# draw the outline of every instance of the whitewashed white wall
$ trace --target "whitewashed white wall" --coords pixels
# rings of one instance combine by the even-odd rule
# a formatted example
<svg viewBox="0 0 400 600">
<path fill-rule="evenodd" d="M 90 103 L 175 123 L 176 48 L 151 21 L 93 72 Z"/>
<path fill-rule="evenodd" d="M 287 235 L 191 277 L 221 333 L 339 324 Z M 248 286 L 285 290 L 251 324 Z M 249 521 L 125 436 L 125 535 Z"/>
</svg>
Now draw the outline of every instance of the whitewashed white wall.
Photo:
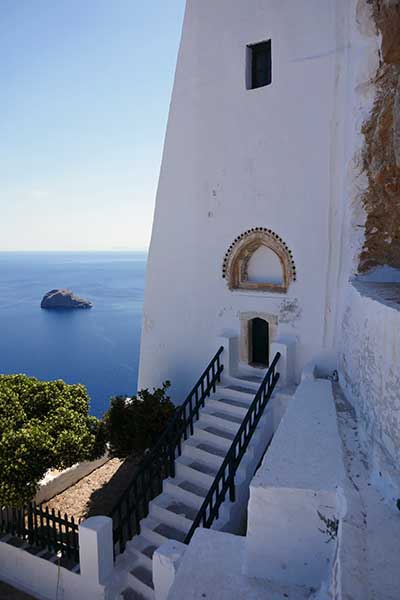
<svg viewBox="0 0 400 600">
<path fill-rule="evenodd" d="M 0 579 L 31 595 L 40 600 L 76 600 L 81 597 L 90 600 L 104 600 L 105 596 L 104 587 L 66 569 L 48 561 L 37 557 L 26 551 L 0 541 Z"/>
<path fill-rule="evenodd" d="M 378 286 L 366 287 L 362 285 L 358 288 L 349 286 L 342 330 L 342 344 L 340 358 L 342 381 L 346 394 L 355 407 L 359 417 L 366 447 L 371 458 L 375 482 L 379 485 L 386 495 L 395 501 L 400 493 L 400 477 L 399 473 L 400 455 L 400 315 L 399 306 L 395 303 L 381 301 L 386 296 Z M 393 298 L 393 292 L 387 291 L 386 297 Z"/>
<path fill-rule="evenodd" d="M 330 268 L 331 294 L 330 304 L 337 304 L 336 319 L 329 322 L 333 331 L 333 346 L 338 355 L 342 382 L 348 398 L 355 407 L 359 418 L 360 431 L 364 433 L 366 451 L 374 470 L 376 481 L 388 497 L 400 493 L 400 479 L 398 474 L 399 452 L 399 369 L 397 333 L 399 325 L 398 306 L 385 304 L 384 295 L 377 293 L 370 298 L 367 291 L 361 293 L 348 281 L 357 270 L 359 251 L 363 243 L 363 227 L 365 216 L 361 199 L 368 182 L 363 170 L 362 152 L 364 141 L 362 130 L 363 123 L 368 119 L 376 94 L 375 75 L 380 59 L 379 49 L 381 41 L 371 14 L 371 5 L 365 0 L 350 0 L 347 13 L 347 57 L 344 84 L 346 101 L 343 105 L 345 112 L 341 117 L 345 125 L 342 136 L 345 153 L 345 170 L 342 177 L 341 203 L 333 220 L 341 220 L 336 229 L 341 236 L 337 240 L 338 251 L 335 255 L 337 277 L 335 280 L 335 269 Z"/>
<path fill-rule="evenodd" d="M 99 516 L 89 518 L 79 525 L 80 573 L 75 573 L 55 563 L 32 554 L 24 549 L 0 540 L 0 580 L 10 584 L 40 600 L 74 600 L 84 598 L 88 600 L 102 600 L 114 598 L 112 588 L 106 590 L 106 586 L 112 582 L 113 568 L 113 543 L 112 520 L 108 517 Z"/>
<path fill-rule="evenodd" d="M 159 384 L 164 378 L 172 379 L 176 400 L 181 400 L 216 349 L 216 337 L 221 334 L 239 334 L 239 311 L 253 311 L 273 313 L 279 316 L 279 334 L 293 334 L 299 337 L 297 376 L 306 362 L 329 346 L 325 330 L 327 303 L 327 271 L 332 251 L 329 218 L 340 191 L 335 185 L 342 168 L 341 140 L 332 137 L 332 124 L 336 116 L 337 100 L 345 91 L 336 83 L 345 52 L 337 7 L 343 5 L 329 0 L 218 0 L 188 0 L 160 177 L 146 283 L 139 383 L 141 387 Z M 221 275 L 221 267 L 225 252 L 239 234 L 255 226 L 267 227 L 278 233 L 292 250 L 299 278 L 285 295 L 229 290 Z M 245 90 L 246 45 L 272 38 L 273 84 L 256 90 Z"/>
</svg>

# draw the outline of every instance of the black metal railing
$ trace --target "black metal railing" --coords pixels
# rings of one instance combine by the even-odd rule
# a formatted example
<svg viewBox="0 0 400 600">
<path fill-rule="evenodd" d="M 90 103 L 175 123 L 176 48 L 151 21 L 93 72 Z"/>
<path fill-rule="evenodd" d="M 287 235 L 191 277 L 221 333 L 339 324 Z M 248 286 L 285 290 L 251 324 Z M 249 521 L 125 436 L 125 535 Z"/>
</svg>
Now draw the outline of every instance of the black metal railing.
<svg viewBox="0 0 400 600">
<path fill-rule="evenodd" d="M 199 419 L 200 408 L 204 406 L 205 400 L 216 388 L 217 383 L 221 381 L 221 374 L 224 368 L 221 362 L 222 345 L 202 374 L 182 405 L 177 408 L 172 420 L 156 444 L 137 467 L 130 483 L 116 503 L 110 513 L 113 521 L 114 553 L 123 552 L 127 541 L 140 532 L 140 520 L 148 515 L 150 501 L 162 492 L 162 482 L 167 476 L 175 477 L 175 458 L 181 455 L 182 447 L 182 442 L 194 434 L 194 422 Z"/>
<path fill-rule="evenodd" d="M 254 432 L 279 378 L 279 373 L 274 371 L 281 355 L 278 351 L 253 400 L 217 474 L 199 511 L 184 541 L 188 545 L 197 527 L 210 528 L 215 519 L 218 519 L 221 504 L 225 501 L 226 495 L 229 491 L 230 502 L 235 502 L 235 475 Z"/>
<path fill-rule="evenodd" d="M 0 507 L 0 532 L 23 540 L 31 546 L 35 546 L 56 553 L 63 557 L 67 557 L 77 563 L 79 562 L 79 546 L 78 531 L 79 523 L 76 523 L 73 517 L 69 518 L 65 513 L 63 517 L 59 511 L 56 513 L 53 508 L 50 512 L 48 507 L 44 508 L 31 502 L 30 504 L 22 508 L 18 508 Z"/>
</svg>

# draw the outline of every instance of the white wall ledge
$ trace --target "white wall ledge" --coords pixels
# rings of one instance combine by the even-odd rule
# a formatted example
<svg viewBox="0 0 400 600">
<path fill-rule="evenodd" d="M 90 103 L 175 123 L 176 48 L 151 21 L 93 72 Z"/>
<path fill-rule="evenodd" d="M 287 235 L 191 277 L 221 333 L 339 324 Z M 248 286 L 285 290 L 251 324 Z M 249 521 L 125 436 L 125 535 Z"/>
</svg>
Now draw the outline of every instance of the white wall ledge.
<svg viewBox="0 0 400 600">
<path fill-rule="evenodd" d="M 290 584 L 308 585 L 317 588 L 329 577 L 335 554 L 336 542 L 328 543 L 329 537 L 325 531 L 326 527 L 320 515 L 330 519 L 339 519 L 343 510 L 337 494 L 344 480 L 341 442 L 337 426 L 335 405 L 330 381 L 307 378 L 301 383 L 290 403 L 261 466 L 251 482 L 244 571 L 247 575 Z"/>
<path fill-rule="evenodd" d="M 50 499 L 66 490 L 91 473 L 105 464 L 111 457 L 107 453 L 102 457 L 93 461 L 86 461 L 79 463 L 52 476 L 50 471 L 39 484 L 38 490 L 34 500 L 38 504 L 42 503 Z"/>
</svg>

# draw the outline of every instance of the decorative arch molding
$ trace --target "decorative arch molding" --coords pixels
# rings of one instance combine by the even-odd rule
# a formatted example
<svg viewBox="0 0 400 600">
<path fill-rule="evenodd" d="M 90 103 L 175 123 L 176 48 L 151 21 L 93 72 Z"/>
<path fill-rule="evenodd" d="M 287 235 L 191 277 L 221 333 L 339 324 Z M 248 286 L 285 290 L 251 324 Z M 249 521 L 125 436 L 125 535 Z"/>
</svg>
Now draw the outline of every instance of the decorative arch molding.
<svg viewBox="0 0 400 600">
<path fill-rule="evenodd" d="M 288 247 L 281 237 L 271 230 L 266 228 L 258 227 L 246 231 L 236 238 L 227 251 L 225 255 L 222 270 L 222 277 L 227 280 L 228 285 L 231 290 L 237 289 L 256 290 L 280 293 L 286 293 L 291 282 L 296 280 L 296 269 L 292 254 Z M 249 281 L 248 272 L 248 268 L 250 260 L 256 251 L 264 246 L 276 254 L 279 260 L 282 270 L 282 281 L 278 283 L 266 280 L 267 281 Z"/>
</svg>

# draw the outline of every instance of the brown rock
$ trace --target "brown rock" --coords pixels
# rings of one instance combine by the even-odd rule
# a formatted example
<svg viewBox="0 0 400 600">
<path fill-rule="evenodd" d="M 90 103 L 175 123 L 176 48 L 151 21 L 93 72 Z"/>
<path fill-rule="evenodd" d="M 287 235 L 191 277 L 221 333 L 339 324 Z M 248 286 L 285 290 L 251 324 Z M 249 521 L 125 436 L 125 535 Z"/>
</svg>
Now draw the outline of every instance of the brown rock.
<svg viewBox="0 0 400 600">
<path fill-rule="evenodd" d="M 72 291 L 65 289 L 54 289 L 45 294 L 41 302 L 41 308 L 48 309 L 85 309 L 90 308 L 94 305 L 89 301 L 85 300 L 74 295 Z"/>
<path fill-rule="evenodd" d="M 369 119 L 363 126 L 365 141 L 363 156 L 363 166 L 368 179 L 368 187 L 363 198 L 363 203 L 366 213 L 365 242 L 360 256 L 359 271 L 365 271 L 377 266 L 386 264 L 400 269 L 400 4 L 399 0 L 371 0 L 376 26 L 382 36 L 382 62 L 376 75 L 377 92 L 372 112 Z"/>
</svg>

